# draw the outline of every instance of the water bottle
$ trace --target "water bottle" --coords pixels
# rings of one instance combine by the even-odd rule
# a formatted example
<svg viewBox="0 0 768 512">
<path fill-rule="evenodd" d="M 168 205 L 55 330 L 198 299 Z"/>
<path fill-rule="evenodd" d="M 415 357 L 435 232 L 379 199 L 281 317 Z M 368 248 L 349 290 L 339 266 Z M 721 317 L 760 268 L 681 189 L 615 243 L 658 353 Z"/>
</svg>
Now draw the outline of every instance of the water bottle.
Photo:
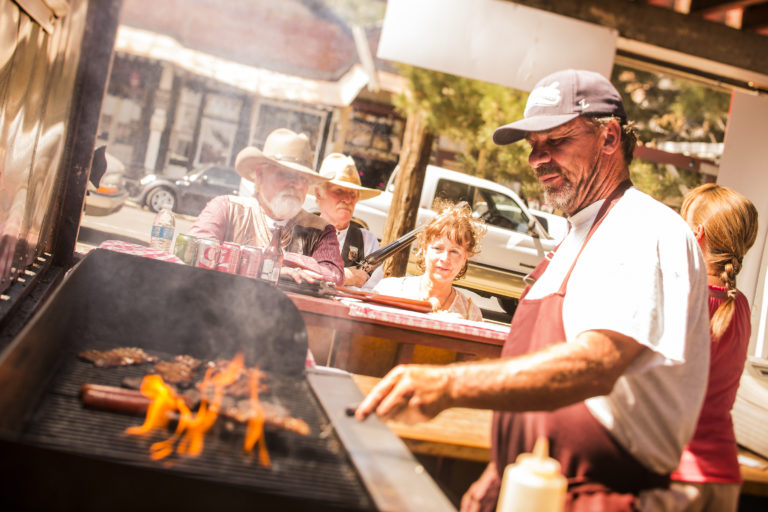
<svg viewBox="0 0 768 512">
<path fill-rule="evenodd" d="M 548 442 L 546 438 L 540 436 L 537 440 L 532 453 L 521 453 L 514 464 L 509 464 L 505 469 L 503 476 L 497 510 L 499 512 L 524 512 L 528 511 L 545 512 L 560 512 L 564 510 L 567 486 L 567 481 L 561 472 L 561 467 L 558 461 L 548 456 Z"/>
<path fill-rule="evenodd" d="M 151 232 L 150 243 L 150 247 L 171 253 L 171 251 L 175 228 L 175 217 L 173 213 L 170 209 L 165 208 L 158 212 L 154 219 Z"/>
</svg>

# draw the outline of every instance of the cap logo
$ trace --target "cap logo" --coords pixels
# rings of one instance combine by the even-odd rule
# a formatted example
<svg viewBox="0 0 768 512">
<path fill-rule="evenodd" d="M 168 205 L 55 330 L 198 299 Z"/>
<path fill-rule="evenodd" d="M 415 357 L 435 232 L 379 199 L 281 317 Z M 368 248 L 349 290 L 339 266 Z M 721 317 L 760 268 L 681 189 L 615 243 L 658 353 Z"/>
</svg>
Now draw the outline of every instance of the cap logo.
<svg viewBox="0 0 768 512">
<path fill-rule="evenodd" d="M 559 105 L 562 100 L 562 96 L 559 88 L 560 84 L 558 80 L 548 85 L 537 87 L 530 93 L 523 116 L 527 117 L 531 108 L 536 107 L 551 107 Z"/>
<path fill-rule="evenodd" d="M 580 99 L 578 103 L 583 112 L 585 111 L 589 108 L 590 104 L 583 98 L 581 99 Z"/>
</svg>

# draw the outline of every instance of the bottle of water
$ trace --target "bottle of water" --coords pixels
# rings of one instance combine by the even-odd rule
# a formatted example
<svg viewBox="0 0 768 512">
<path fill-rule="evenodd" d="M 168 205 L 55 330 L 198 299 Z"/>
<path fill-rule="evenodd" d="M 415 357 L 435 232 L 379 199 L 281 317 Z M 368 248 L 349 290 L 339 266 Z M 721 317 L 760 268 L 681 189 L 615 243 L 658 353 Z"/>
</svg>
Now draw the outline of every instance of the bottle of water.
<svg viewBox="0 0 768 512">
<path fill-rule="evenodd" d="M 158 212 L 154 219 L 151 232 L 150 243 L 150 247 L 167 252 L 171 251 L 175 228 L 175 217 L 173 213 L 170 209 L 165 208 Z"/>
</svg>

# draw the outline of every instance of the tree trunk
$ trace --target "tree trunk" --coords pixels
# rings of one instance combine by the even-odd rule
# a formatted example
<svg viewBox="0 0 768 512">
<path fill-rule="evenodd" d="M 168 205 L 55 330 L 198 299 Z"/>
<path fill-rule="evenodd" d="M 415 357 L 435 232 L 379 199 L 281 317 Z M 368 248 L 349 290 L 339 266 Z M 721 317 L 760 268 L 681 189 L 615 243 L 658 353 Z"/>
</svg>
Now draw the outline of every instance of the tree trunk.
<svg viewBox="0 0 768 512">
<path fill-rule="evenodd" d="M 382 240 L 383 244 L 392 242 L 415 228 L 422 189 L 435 135 L 426 128 L 426 114 L 422 111 L 418 111 L 408 116 L 406 123 L 403 144 L 403 148 L 400 154 L 399 169 L 395 182 L 395 189 Z M 404 248 L 385 262 L 383 271 L 385 276 L 404 276 L 410 251 Z"/>
</svg>

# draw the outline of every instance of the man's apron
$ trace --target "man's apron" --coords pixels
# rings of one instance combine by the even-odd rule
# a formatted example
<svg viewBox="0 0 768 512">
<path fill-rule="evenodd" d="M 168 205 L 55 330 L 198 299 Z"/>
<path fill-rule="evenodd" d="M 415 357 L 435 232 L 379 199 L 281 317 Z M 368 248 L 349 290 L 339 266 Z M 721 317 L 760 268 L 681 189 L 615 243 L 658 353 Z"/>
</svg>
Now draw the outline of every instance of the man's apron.
<svg viewBox="0 0 768 512">
<path fill-rule="evenodd" d="M 591 414 L 583 401 L 551 412 L 528 412 L 524 413 L 494 412 L 492 431 L 492 458 L 496 465 L 500 478 L 507 464 L 514 463 L 518 454 L 532 451 L 536 439 L 541 436 L 549 439 L 550 455 L 558 460 L 569 483 L 566 511 L 631 511 L 635 495 L 641 490 L 668 486 L 668 476 L 649 471 L 612 439 L 605 429 Z M 524 290 L 512 321 L 509 334 L 502 349 L 501 357 L 511 357 L 537 351 L 566 339 L 562 313 L 568 280 L 584 248 L 608 212 L 622 196 L 631 183 L 627 181 L 619 186 L 603 204 L 580 250 L 557 292 L 537 299 L 524 299 L 530 285 Z M 500 481 L 482 500 L 483 510 L 493 510 L 496 504 Z M 545 258 L 529 276 L 535 280 L 546 270 L 550 260 Z"/>
</svg>

